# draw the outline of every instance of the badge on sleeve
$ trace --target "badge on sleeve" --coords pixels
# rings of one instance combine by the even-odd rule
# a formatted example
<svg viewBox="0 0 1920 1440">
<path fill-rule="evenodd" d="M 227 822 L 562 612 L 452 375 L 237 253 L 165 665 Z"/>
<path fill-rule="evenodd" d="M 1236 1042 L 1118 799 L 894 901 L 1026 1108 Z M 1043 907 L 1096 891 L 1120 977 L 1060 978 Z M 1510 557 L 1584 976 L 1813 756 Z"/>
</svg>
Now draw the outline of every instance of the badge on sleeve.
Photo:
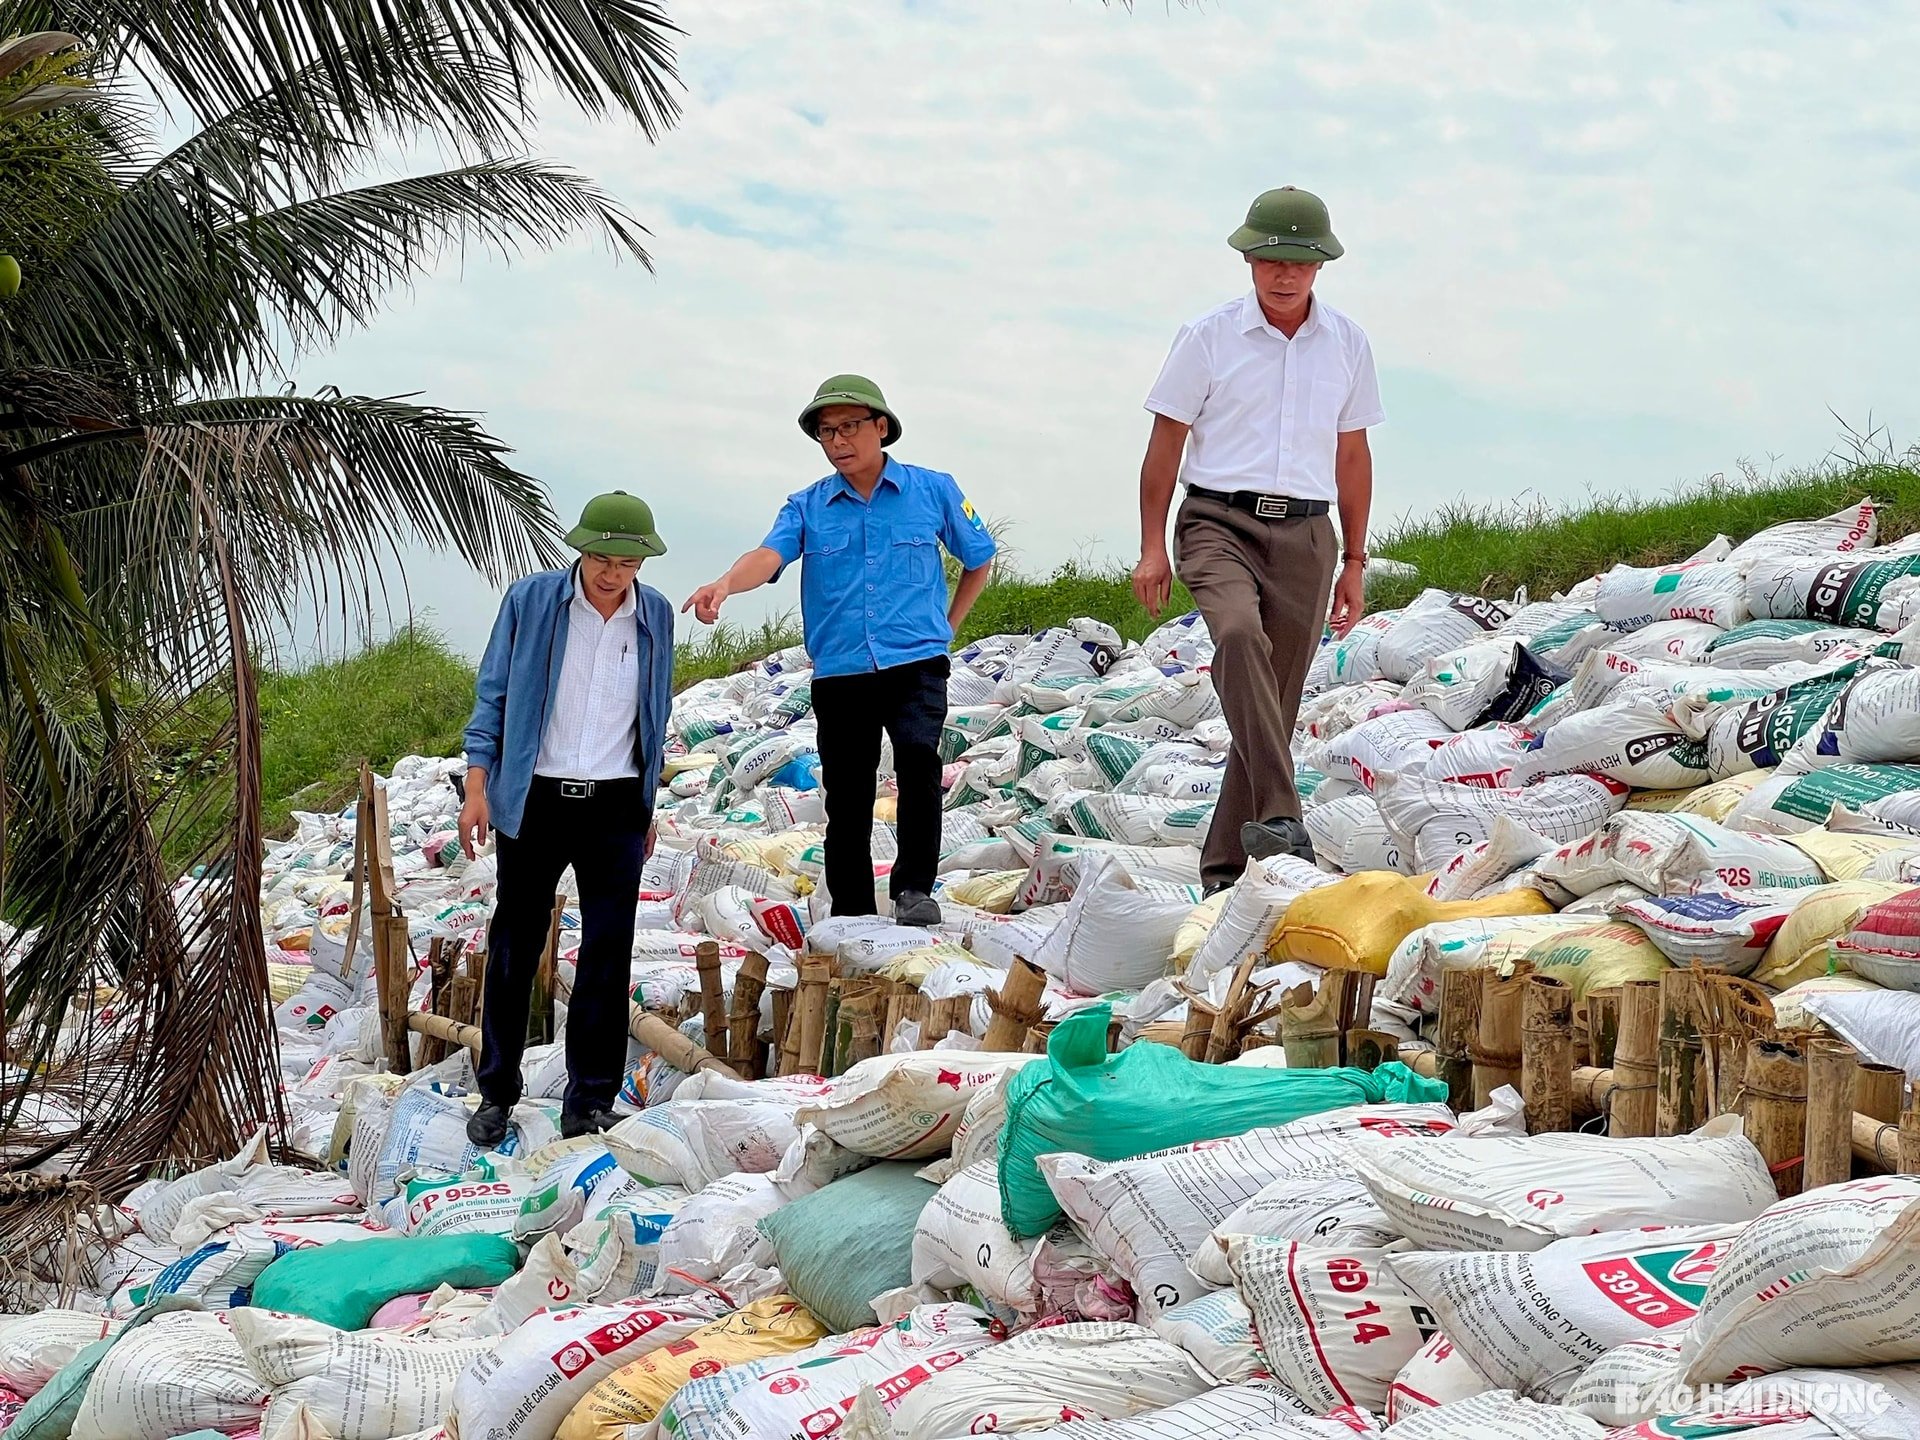
<svg viewBox="0 0 1920 1440">
<path fill-rule="evenodd" d="M 983 523 L 970 501 L 963 497 L 962 506 L 963 513 L 975 529 L 980 530 L 984 529 Z"/>
</svg>

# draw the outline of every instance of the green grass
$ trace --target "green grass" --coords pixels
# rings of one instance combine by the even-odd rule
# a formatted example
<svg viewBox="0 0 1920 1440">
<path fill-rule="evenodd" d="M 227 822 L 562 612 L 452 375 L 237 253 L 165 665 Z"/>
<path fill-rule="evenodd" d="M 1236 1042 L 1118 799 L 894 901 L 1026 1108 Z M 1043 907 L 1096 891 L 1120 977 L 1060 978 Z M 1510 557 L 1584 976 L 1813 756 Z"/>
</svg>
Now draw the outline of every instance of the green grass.
<svg viewBox="0 0 1920 1440">
<path fill-rule="evenodd" d="M 1402 604 L 1428 585 L 1475 594 L 1506 595 L 1523 585 L 1541 599 L 1619 563 L 1659 565 L 1686 557 L 1723 532 L 1736 541 L 1777 522 L 1826 515 L 1870 495 L 1882 503 L 1882 541 L 1920 529 L 1920 467 L 1883 460 L 1849 467 L 1834 466 L 1767 479 L 1716 480 L 1653 499 L 1604 498 L 1559 508 L 1540 503 L 1480 508 L 1462 503 L 1389 530 L 1374 542 L 1375 552 L 1416 565 L 1418 577 L 1377 586 L 1369 598 L 1374 609 Z M 265 823 L 269 834 L 285 834 L 290 811 L 335 809 L 351 795 L 361 756 L 383 770 L 404 754 L 457 754 L 473 694 L 473 669 L 429 632 L 410 631 L 347 660 L 263 677 Z M 1133 597 L 1128 566 L 1068 562 L 1043 579 L 1001 574 L 984 591 L 961 631 L 962 642 L 992 633 L 1035 631 L 1084 615 L 1106 620 L 1128 640 L 1140 640 L 1158 624 Z M 727 675 L 801 639 L 797 617 L 789 611 L 750 627 L 723 623 L 676 648 L 674 683 L 677 690 L 706 677 Z M 1189 594 L 1177 585 L 1166 616 L 1192 608 Z"/>
<path fill-rule="evenodd" d="M 362 758 L 383 773 L 407 753 L 434 756 L 458 753 L 474 699 L 474 670 L 431 631 L 410 629 L 347 659 L 293 671 L 267 673 L 261 678 L 263 824 L 268 835 L 288 834 L 292 811 L 327 811 L 339 808 L 353 795 Z"/>
</svg>

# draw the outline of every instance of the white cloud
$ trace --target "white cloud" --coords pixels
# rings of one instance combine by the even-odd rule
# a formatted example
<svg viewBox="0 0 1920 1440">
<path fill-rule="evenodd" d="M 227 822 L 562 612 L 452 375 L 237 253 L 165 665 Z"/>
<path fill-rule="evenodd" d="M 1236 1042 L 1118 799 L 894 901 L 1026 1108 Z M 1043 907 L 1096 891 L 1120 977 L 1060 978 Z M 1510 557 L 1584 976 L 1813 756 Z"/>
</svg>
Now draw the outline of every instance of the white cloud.
<svg viewBox="0 0 1920 1440">
<path fill-rule="evenodd" d="M 1128 11 L 1079 0 L 837 1 L 831 6 L 712 0 L 671 7 L 685 28 L 686 119 L 659 145 L 555 111 L 546 148 L 601 178 L 653 228 L 658 278 L 582 250 L 449 272 L 305 375 L 372 391 L 424 389 L 439 403 L 484 410 L 567 511 L 614 484 L 649 496 L 674 550 L 649 571 L 677 599 L 758 540 L 781 498 L 823 468 L 792 418 L 818 378 L 849 367 L 874 374 L 904 415 L 906 457 L 953 471 L 1035 568 L 1087 552 L 1131 559 L 1144 392 L 1178 323 L 1241 288 L 1244 270 L 1223 240 L 1257 190 L 1294 181 L 1326 196 L 1349 254 L 1322 275 L 1324 292 L 1372 333 L 1390 420 L 1376 440 L 1380 515 L 1415 513 L 1447 498 L 1662 488 L 1755 454 L 1817 459 L 1835 437 L 1828 407 L 1912 434 L 1919 276 L 1908 259 L 1920 217 L 1920 98 L 1896 80 L 1920 67 L 1920 12 L 1886 5 L 1765 10 L 1744 3 L 1458 6 L 1435 0 L 1297 7 L 1256 0 Z M 420 566 L 413 592 L 465 646 L 479 644 L 490 607 L 486 591 L 437 561 Z"/>
</svg>

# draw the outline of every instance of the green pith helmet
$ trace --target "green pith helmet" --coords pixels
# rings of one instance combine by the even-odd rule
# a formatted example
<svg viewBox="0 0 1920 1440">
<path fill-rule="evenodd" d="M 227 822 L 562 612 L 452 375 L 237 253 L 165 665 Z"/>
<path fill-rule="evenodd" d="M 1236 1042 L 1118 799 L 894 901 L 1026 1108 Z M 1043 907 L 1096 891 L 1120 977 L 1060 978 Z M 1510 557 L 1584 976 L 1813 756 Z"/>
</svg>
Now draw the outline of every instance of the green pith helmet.
<svg viewBox="0 0 1920 1440">
<path fill-rule="evenodd" d="M 889 445 L 899 438 L 901 427 L 899 419 L 887 405 L 879 387 L 868 378 L 855 374 L 839 374 L 820 383 L 812 399 L 799 416 L 800 429 L 810 438 L 816 438 L 813 417 L 820 409 L 835 405 L 853 405 L 866 407 L 886 417 L 889 422 L 888 432 L 881 444 Z"/>
<path fill-rule="evenodd" d="M 1333 234 L 1327 207 L 1318 196 L 1291 185 L 1262 193 L 1250 204 L 1245 223 L 1229 236 L 1229 246 L 1252 258 L 1306 262 L 1337 259 L 1345 250 Z"/>
<path fill-rule="evenodd" d="M 650 507 L 642 500 L 623 491 L 615 491 L 594 497 L 584 506 L 580 521 L 565 537 L 565 543 L 582 553 L 624 558 L 660 556 L 667 548 L 656 532 Z"/>
</svg>

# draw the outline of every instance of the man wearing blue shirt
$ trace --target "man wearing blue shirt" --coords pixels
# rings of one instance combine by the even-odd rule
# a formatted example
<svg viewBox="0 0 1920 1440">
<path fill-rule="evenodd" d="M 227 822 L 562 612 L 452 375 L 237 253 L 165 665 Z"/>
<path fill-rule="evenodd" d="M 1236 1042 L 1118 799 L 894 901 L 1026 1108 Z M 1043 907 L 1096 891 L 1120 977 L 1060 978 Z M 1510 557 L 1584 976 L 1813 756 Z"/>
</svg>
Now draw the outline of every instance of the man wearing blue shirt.
<svg viewBox="0 0 1920 1440">
<path fill-rule="evenodd" d="M 882 731 L 892 741 L 898 796 L 898 854 L 888 882 L 896 922 L 926 926 L 940 923 L 940 908 L 931 896 L 938 862 L 941 800 L 939 738 L 945 713 L 952 638 L 987 581 L 995 544 L 950 475 L 892 460 L 884 451 L 901 433 L 901 424 L 872 380 L 845 373 L 824 381 L 798 418 L 802 431 L 819 442 L 835 473 L 789 497 L 762 545 L 740 557 L 723 577 L 697 590 L 683 608 L 712 625 L 727 597 L 775 580 L 787 565 L 802 559 L 802 612 L 807 648 L 815 666 L 811 688 L 826 795 L 826 886 L 836 915 L 873 914 L 875 909 L 871 832 Z M 943 545 L 964 568 L 949 602 L 940 550 Z"/>
<path fill-rule="evenodd" d="M 477 1080 L 483 1102 L 468 1123 L 468 1140 L 485 1151 L 502 1144 L 519 1097 L 531 991 L 547 935 L 556 886 L 570 863 L 578 883 L 582 931 L 565 1032 L 568 1076 L 561 1127 L 567 1137 L 608 1129 L 627 1054 L 628 994 L 638 888 L 662 766 L 673 666 L 673 610 L 662 594 L 636 579 L 643 560 L 666 551 L 646 502 L 618 490 L 591 500 L 565 542 L 581 553 L 575 566 L 525 576 L 507 590 L 478 672 L 475 708 L 464 736 L 468 767 L 458 833 L 470 860 L 491 829 L 496 833 L 497 885 L 489 936 Z"/>
</svg>

